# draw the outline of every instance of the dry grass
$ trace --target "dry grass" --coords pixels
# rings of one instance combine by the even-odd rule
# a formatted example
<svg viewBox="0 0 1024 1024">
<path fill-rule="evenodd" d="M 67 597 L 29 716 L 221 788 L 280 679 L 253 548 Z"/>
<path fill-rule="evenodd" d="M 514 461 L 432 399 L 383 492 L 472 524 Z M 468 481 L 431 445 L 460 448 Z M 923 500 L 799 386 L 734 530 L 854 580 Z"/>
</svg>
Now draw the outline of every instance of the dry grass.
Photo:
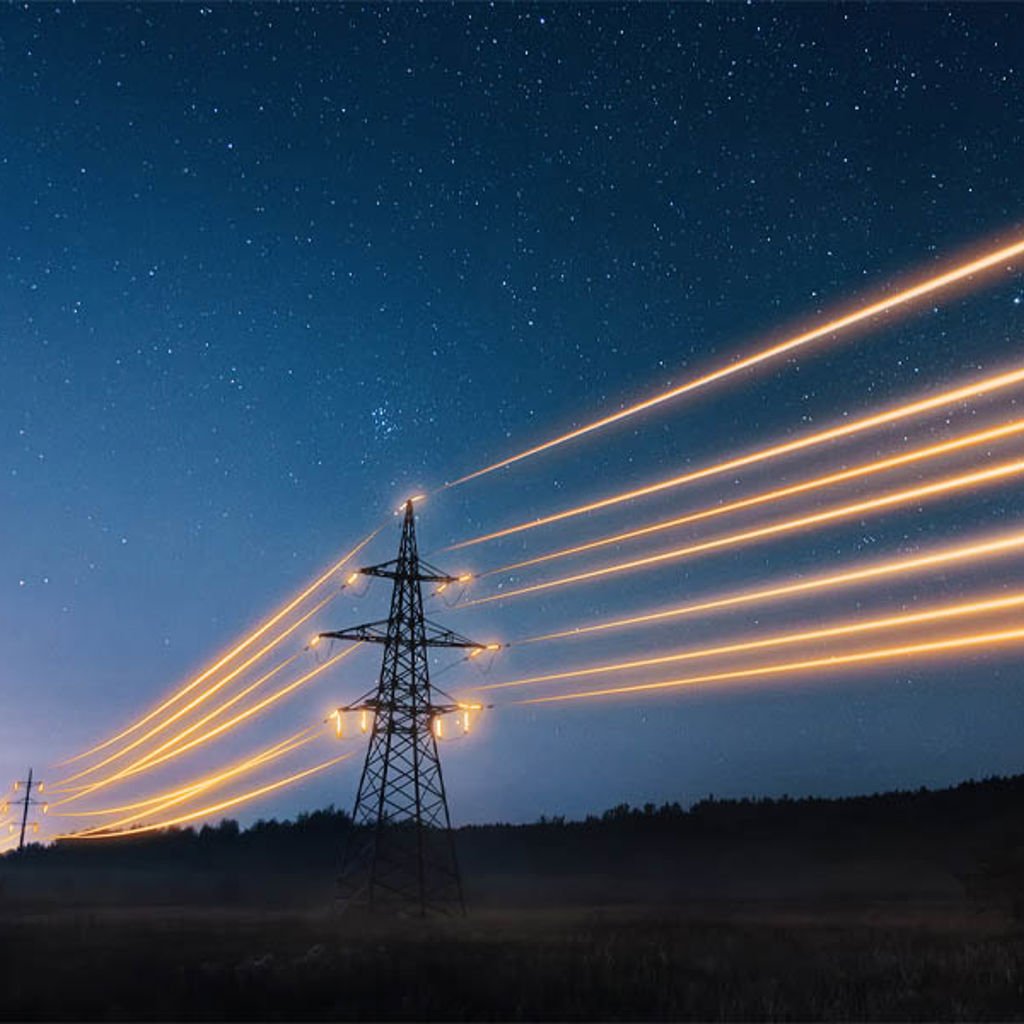
<svg viewBox="0 0 1024 1024">
<path fill-rule="evenodd" d="M 0 931 L 4 1017 L 8 1019 L 113 1019 L 562 1020 L 603 1019 L 840 1020 L 1015 1019 L 1024 1016 L 1024 935 L 1006 921 L 951 905 L 787 906 L 720 904 L 655 910 L 648 908 L 480 913 L 463 920 L 377 920 L 321 913 L 157 909 L 23 913 L 5 918 Z"/>
</svg>

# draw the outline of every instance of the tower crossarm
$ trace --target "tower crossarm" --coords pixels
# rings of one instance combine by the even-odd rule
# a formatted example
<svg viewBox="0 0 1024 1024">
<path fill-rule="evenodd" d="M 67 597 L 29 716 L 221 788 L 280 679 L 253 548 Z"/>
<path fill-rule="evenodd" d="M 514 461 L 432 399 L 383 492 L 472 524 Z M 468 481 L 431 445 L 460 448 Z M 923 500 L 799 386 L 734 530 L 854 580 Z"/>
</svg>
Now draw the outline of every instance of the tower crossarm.
<svg viewBox="0 0 1024 1024">
<path fill-rule="evenodd" d="M 425 619 L 424 621 L 427 646 L 434 647 L 454 648 L 483 650 L 494 648 L 496 645 L 476 642 L 452 630 Z"/>
<path fill-rule="evenodd" d="M 394 580 L 398 579 L 441 584 L 453 584 L 463 581 L 462 578 L 437 571 L 433 571 L 431 567 L 423 566 L 429 571 L 419 571 L 411 574 L 407 569 L 399 569 L 396 561 L 363 568 L 354 571 L 353 576 L 358 575 L 386 578 Z"/>
<path fill-rule="evenodd" d="M 454 631 L 437 625 L 425 619 L 425 645 L 429 647 L 480 650 L 497 649 L 499 645 L 482 643 L 471 640 Z M 388 643 L 387 620 L 360 625 L 340 630 L 319 633 L 317 638 L 359 642 Z"/>
<path fill-rule="evenodd" d="M 360 642 L 387 643 L 387 620 L 376 622 L 368 623 L 340 630 L 318 633 L 318 639 L 330 639 Z"/>
<path fill-rule="evenodd" d="M 455 701 L 450 703 L 432 703 L 414 705 L 407 703 L 395 702 L 393 706 L 401 710 L 405 710 L 420 716 L 431 716 L 448 714 L 466 711 L 481 711 L 487 709 L 492 709 L 494 705 L 470 701 Z M 367 711 L 371 713 L 377 713 L 383 707 L 378 699 L 372 697 L 360 699 L 354 702 L 337 707 L 332 715 L 323 721 L 328 722 L 335 714 Z"/>
</svg>

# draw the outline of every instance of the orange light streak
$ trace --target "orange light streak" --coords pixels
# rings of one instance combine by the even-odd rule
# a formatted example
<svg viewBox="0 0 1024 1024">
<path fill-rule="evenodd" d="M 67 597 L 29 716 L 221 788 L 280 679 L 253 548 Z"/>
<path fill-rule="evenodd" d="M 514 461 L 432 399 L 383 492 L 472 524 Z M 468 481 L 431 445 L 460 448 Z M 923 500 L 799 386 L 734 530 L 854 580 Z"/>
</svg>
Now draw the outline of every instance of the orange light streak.
<svg viewBox="0 0 1024 1024">
<path fill-rule="evenodd" d="M 989 393 L 1024 382 L 1024 366 L 1014 370 L 980 379 L 969 384 L 926 398 L 907 403 L 800 438 L 754 451 L 731 459 L 600 499 L 451 545 L 442 550 L 454 551 L 593 512 L 775 458 L 790 454 L 940 408 L 946 407 L 969 398 Z"/>
<path fill-rule="evenodd" d="M 254 643 L 278 622 L 287 615 L 342 568 L 376 537 L 382 527 L 378 527 L 316 579 L 294 598 L 207 669 L 173 694 L 162 703 L 123 731 L 83 752 L 58 763 L 59 767 L 75 762 L 107 748 L 143 726 L 198 686 Z"/>
<path fill-rule="evenodd" d="M 902 657 L 989 645 L 1000 645 L 1024 640 L 1024 626 L 1013 629 L 965 635 L 947 639 L 871 650 L 842 655 L 835 655 L 800 661 L 789 662 L 650 683 L 526 699 L 511 703 L 518 704 L 540 704 L 669 689 L 704 683 L 732 681 L 856 664 L 892 660 Z"/>
<path fill-rule="evenodd" d="M 218 786 L 232 778 L 252 771 L 281 757 L 319 738 L 316 734 L 282 748 L 272 754 L 268 752 L 222 773 L 211 780 L 207 780 L 201 785 L 192 787 L 189 791 L 168 798 L 145 810 L 141 810 L 117 820 L 84 831 L 93 831 L 118 829 L 152 815 L 189 801 L 204 792 Z"/>
<path fill-rule="evenodd" d="M 543 582 L 477 599 L 460 607 L 470 607 L 595 579 L 749 542 L 847 518 L 864 512 L 893 507 L 920 499 L 958 491 L 977 485 L 1005 478 L 1024 471 L 1024 460 L 1019 459 L 989 468 L 886 494 L 758 528 L 747 530 L 702 542 L 572 575 Z"/>
<path fill-rule="evenodd" d="M 240 795 L 172 819 L 154 824 L 121 830 L 116 832 L 110 831 L 85 830 L 78 833 L 58 835 L 55 839 L 103 839 L 126 835 L 139 835 L 193 821 L 252 800 L 292 784 L 340 763 L 353 755 L 349 752 L 269 784 L 262 786 Z"/>
<path fill-rule="evenodd" d="M 1012 422 L 882 459 L 876 460 L 848 469 L 815 477 L 811 479 L 722 505 L 713 506 L 703 510 L 558 550 L 481 573 L 480 577 L 495 575 L 551 561 L 660 532 L 680 526 L 791 497 L 798 494 L 830 487 L 843 482 L 873 475 L 1024 432 L 1024 418 Z"/>
<path fill-rule="evenodd" d="M 988 253 L 897 292 L 889 297 L 867 304 L 734 362 L 641 401 L 462 477 L 445 486 L 454 487 L 556 447 L 721 380 L 908 303 L 931 294 L 980 272 L 1011 260 L 1024 253 L 1024 239 Z"/>
<path fill-rule="evenodd" d="M 86 768 L 59 781 L 57 785 L 63 786 L 82 778 L 119 759 L 138 747 L 157 734 L 163 731 L 221 690 L 257 661 L 280 644 L 311 618 L 337 597 L 339 593 L 331 593 L 321 600 L 285 630 L 242 663 L 209 687 L 200 692 L 196 697 L 140 736 L 114 753 Z"/>
<path fill-rule="evenodd" d="M 925 554 L 893 559 L 862 568 L 720 597 L 685 605 L 529 637 L 513 642 L 517 645 L 567 639 L 592 633 L 629 627 L 748 604 L 784 598 L 804 593 L 844 586 L 893 575 L 898 575 L 1014 551 L 1024 547 L 1024 530 L 1004 537 L 947 548 Z"/>
<path fill-rule="evenodd" d="M 215 738 L 285 697 L 349 655 L 361 645 L 354 644 L 317 667 L 216 727 L 194 738 L 184 745 L 167 749 L 172 741 L 168 742 L 114 774 L 91 785 L 53 805 L 62 806 L 79 799 L 98 789 L 161 764 Z"/>
<path fill-rule="evenodd" d="M 319 738 L 323 730 L 316 727 L 308 727 L 223 771 L 202 777 L 175 790 L 129 804 L 87 811 L 56 812 L 54 817 L 90 817 L 142 810 L 142 815 L 161 809 L 171 801 L 180 802 L 225 780 L 282 756 Z M 125 822 L 116 822 L 112 825 L 119 825 Z"/>
<path fill-rule="evenodd" d="M 158 753 L 171 747 L 179 741 L 197 731 L 203 726 L 246 697 L 300 657 L 298 653 L 284 659 L 234 696 L 223 702 L 200 719 L 175 734 L 154 750 L 144 754 L 131 764 L 137 765 L 145 762 L 150 753 Z M 58 789 L 60 793 L 91 791 L 92 783 L 86 783 L 75 786 L 69 786 Z M 98 780 L 101 784 L 105 780 Z"/>
<path fill-rule="evenodd" d="M 1024 605 L 1024 590 L 1010 595 L 991 597 L 913 612 L 776 635 L 759 639 L 703 648 L 679 651 L 669 654 L 529 677 L 475 687 L 479 690 L 501 689 L 624 671 L 689 660 L 696 660 L 726 654 L 736 654 L 773 647 L 786 646 L 818 640 L 898 628 L 905 626 L 983 614 Z"/>
</svg>

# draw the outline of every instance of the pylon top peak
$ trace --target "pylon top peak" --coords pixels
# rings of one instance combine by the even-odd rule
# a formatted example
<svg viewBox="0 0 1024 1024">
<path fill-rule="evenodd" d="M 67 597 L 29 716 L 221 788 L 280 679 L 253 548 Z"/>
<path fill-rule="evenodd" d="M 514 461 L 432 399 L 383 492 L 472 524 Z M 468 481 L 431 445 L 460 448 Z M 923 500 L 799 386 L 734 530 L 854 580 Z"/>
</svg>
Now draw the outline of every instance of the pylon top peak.
<svg viewBox="0 0 1024 1024">
<path fill-rule="evenodd" d="M 426 494 L 418 493 L 407 497 L 396 510 L 395 515 L 404 514 L 408 515 L 412 513 L 414 505 L 423 501 L 426 499 Z"/>
</svg>

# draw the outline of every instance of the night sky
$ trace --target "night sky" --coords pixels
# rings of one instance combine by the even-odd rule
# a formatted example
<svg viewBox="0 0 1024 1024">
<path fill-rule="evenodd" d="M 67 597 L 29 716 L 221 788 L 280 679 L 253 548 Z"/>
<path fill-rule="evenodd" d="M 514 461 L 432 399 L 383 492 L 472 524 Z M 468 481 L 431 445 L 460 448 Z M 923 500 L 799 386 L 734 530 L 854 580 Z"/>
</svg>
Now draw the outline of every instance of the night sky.
<svg viewBox="0 0 1024 1024">
<path fill-rule="evenodd" d="M 398 502 L 733 358 L 1024 232 L 1024 9 L 1016 5 L 771 6 L 689 5 L 226 6 L 22 5 L 0 9 L 0 507 L 1 773 L 56 775 L 51 765 L 131 722 L 386 518 L 363 563 L 394 556 Z M 1023 771 L 1021 647 L 823 674 L 588 703 L 494 709 L 469 736 L 442 747 L 456 822 L 584 814 L 620 803 L 763 794 L 849 794 Z M 1020 388 L 791 459 L 492 544 L 442 554 L 444 545 L 1010 367 L 1024 361 L 1024 262 L 517 466 L 434 496 L 418 508 L 421 549 L 450 571 L 475 571 L 1018 416 Z M 534 633 L 1024 525 L 1019 477 L 1001 484 L 651 571 L 464 610 L 429 597 L 430 616 L 478 639 L 512 641 Z M 517 648 L 465 665 L 439 656 L 437 683 L 462 693 L 481 682 L 934 603 L 1018 586 L 1022 561 L 1004 557 L 974 568 L 601 638 Z M 374 685 L 380 651 L 361 651 L 336 671 L 167 774 L 119 788 L 116 796 L 143 795 L 275 741 Z M 806 500 L 520 574 L 531 581 L 1021 454 L 1020 439 Z M 238 813 L 243 820 L 353 800 L 361 747 L 348 765 Z M 387 589 L 379 582 L 338 599 L 298 637 L 386 615 Z M 338 752 L 327 737 L 288 762 L 297 769 Z M 495 592 L 490 578 L 467 595 Z"/>
</svg>

